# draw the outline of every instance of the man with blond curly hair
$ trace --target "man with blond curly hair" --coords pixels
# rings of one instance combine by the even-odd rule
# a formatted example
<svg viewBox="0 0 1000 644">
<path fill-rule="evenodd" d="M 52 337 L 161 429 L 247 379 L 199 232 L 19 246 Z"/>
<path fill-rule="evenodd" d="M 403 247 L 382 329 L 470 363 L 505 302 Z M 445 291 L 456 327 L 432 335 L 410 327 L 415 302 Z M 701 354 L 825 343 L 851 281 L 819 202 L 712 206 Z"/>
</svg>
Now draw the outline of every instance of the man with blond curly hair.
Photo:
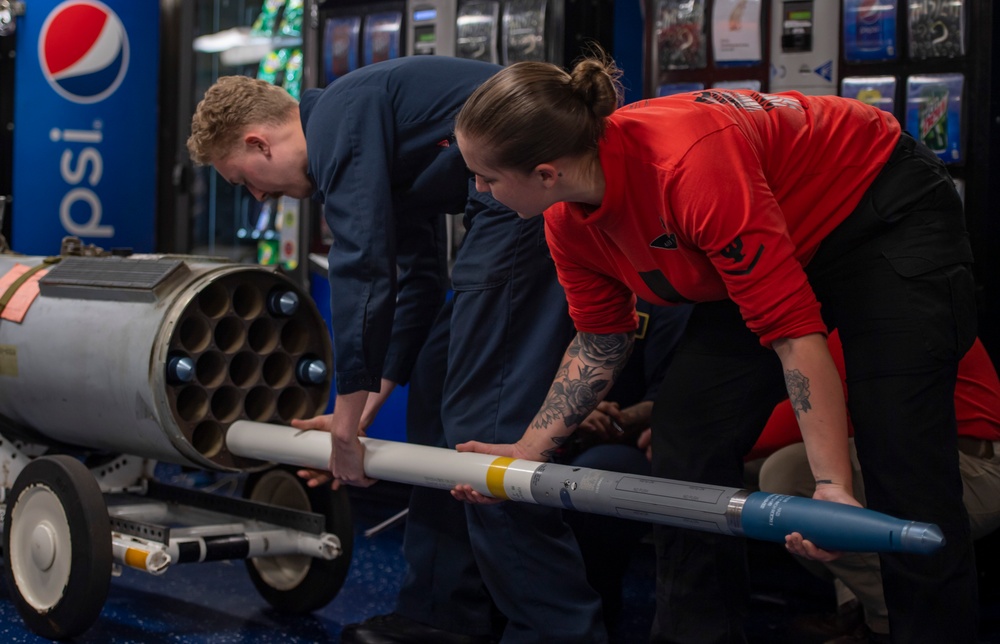
<svg viewBox="0 0 1000 644">
<path fill-rule="evenodd" d="M 404 58 L 367 66 L 343 76 L 324 89 L 305 90 L 300 104 L 278 87 L 246 77 L 224 77 L 209 89 L 194 115 L 188 148 L 195 162 L 212 165 L 231 184 L 244 186 L 259 201 L 284 196 L 319 200 L 334 240 L 328 255 L 337 400 L 334 413 L 292 423 L 295 427 L 330 431 L 332 438 L 330 465 L 334 484 L 372 485 L 364 473 L 362 435 L 393 387 L 409 381 L 407 433 L 410 442 L 442 446 L 473 440 L 498 442 L 519 436 L 542 401 L 573 330 L 546 244 L 541 220 L 524 220 L 476 187 L 453 137 L 453 118 L 471 92 L 501 67 L 475 61 L 431 56 Z M 572 642 L 606 642 L 599 595 L 588 585 L 578 546 L 558 510 L 523 503 L 468 509 L 441 490 L 413 488 L 403 549 L 408 567 L 395 612 L 344 628 L 341 642 L 478 642 L 491 640 L 501 632 L 491 622 L 492 600 L 507 619 L 503 638 Z M 444 213 L 464 213 L 466 233 L 450 276 L 455 296 L 445 304 L 448 280 Z M 505 526 L 488 539 L 470 539 L 466 521 Z M 314 486 L 330 475 L 303 471 Z"/>
</svg>

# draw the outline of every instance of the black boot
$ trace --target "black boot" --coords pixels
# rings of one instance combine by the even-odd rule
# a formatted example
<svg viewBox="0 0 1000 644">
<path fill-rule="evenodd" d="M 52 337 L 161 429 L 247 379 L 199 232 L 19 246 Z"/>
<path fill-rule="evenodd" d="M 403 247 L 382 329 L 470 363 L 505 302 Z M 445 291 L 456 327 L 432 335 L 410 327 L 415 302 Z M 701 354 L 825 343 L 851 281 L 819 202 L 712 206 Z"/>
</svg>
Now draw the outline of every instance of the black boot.
<svg viewBox="0 0 1000 644">
<path fill-rule="evenodd" d="M 341 644 L 491 644 L 496 641 L 491 637 L 460 634 L 438 629 L 394 613 L 372 617 L 358 624 L 349 624 L 343 628 L 340 638 Z"/>
</svg>

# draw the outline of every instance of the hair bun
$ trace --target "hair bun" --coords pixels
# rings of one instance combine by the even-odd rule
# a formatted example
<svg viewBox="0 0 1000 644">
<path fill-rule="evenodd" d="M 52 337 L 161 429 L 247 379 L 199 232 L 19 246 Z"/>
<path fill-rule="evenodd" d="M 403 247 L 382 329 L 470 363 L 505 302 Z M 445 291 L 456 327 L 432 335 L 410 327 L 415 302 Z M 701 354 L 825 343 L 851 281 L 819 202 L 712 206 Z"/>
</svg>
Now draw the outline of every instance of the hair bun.
<svg viewBox="0 0 1000 644">
<path fill-rule="evenodd" d="M 618 81 L 621 73 L 612 61 L 595 58 L 586 58 L 576 64 L 570 74 L 570 87 L 575 94 L 579 95 L 593 113 L 600 118 L 609 116 L 618 108 L 620 96 Z"/>
</svg>

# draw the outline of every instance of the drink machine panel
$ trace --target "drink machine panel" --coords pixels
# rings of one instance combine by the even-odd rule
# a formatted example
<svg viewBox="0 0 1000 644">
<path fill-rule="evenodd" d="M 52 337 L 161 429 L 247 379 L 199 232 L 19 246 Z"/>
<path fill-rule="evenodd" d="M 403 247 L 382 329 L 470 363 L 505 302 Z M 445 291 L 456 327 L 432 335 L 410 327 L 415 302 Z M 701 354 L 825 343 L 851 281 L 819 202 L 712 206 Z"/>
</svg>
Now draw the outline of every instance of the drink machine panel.
<svg viewBox="0 0 1000 644">
<path fill-rule="evenodd" d="M 401 56 L 406 52 L 405 17 L 406 8 L 404 2 L 338 2 L 328 1 L 320 4 L 318 10 L 318 61 L 319 67 L 316 82 L 321 87 L 362 66 Z"/>
<path fill-rule="evenodd" d="M 507 0 L 504 4 L 501 33 L 502 63 L 507 64 L 526 61 L 548 61 L 562 64 L 563 34 L 562 3 L 543 0 Z"/>
<path fill-rule="evenodd" d="M 411 0 L 406 3 L 409 21 L 407 28 L 407 55 L 439 55 L 454 56 L 456 40 L 455 32 L 456 24 L 457 0 Z"/>
<path fill-rule="evenodd" d="M 772 57 L 770 87 L 771 91 L 796 90 L 806 94 L 836 94 L 839 25 L 839 3 L 826 0 L 776 0 L 772 6 L 771 45 Z"/>
<path fill-rule="evenodd" d="M 500 2 L 496 0 L 475 0 L 463 2 L 459 8 L 456 23 L 456 56 L 493 63 L 500 63 L 499 45 L 500 25 Z"/>
<path fill-rule="evenodd" d="M 368 14 L 365 18 L 362 35 L 362 58 L 363 66 L 396 58 L 401 55 L 401 40 L 403 16 L 398 10 Z"/>
<path fill-rule="evenodd" d="M 326 18 L 324 26 L 322 54 L 323 58 L 323 73 L 321 80 L 322 84 L 327 84 L 360 66 L 359 48 L 362 17 L 358 15 L 347 15 Z"/>
<path fill-rule="evenodd" d="M 505 0 L 501 5 L 501 65 L 525 61 L 545 61 L 561 66 L 571 66 L 576 59 L 589 52 L 588 45 L 596 42 L 609 54 L 614 53 L 614 3 L 585 0 Z"/>
</svg>

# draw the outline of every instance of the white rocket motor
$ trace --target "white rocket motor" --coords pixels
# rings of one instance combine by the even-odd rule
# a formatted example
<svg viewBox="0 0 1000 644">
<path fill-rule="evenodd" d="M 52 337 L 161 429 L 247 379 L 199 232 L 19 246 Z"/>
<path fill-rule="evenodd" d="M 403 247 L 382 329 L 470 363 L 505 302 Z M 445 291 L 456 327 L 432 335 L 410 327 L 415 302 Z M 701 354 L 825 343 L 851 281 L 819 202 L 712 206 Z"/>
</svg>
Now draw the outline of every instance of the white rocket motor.
<svg viewBox="0 0 1000 644">
<path fill-rule="evenodd" d="M 804 498 L 564 465 L 501 457 L 362 437 L 365 446 L 364 469 L 368 477 L 442 489 L 468 483 L 479 493 L 496 498 L 620 517 L 697 530 L 783 543 L 786 535 L 795 532 L 828 550 L 932 553 L 944 544 L 944 536 L 937 525 L 897 518 L 863 508 Z M 226 436 L 231 451 L 243 456 L 321 470 L 327 469 L 331 443 L 329 433 L 248 421 L 236 421 Z"/>
</svg>

